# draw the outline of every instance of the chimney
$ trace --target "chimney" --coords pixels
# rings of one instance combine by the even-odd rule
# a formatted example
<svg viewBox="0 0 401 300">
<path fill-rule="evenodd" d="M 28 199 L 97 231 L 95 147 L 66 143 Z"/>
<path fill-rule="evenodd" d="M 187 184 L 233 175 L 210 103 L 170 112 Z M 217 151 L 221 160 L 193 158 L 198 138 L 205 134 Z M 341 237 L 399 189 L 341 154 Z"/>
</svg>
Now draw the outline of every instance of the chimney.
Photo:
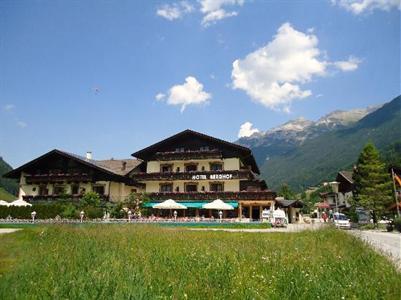
<svg viewBox="0 0 401 300">
<path fill-rule="evenodd" d="M 126 161 L 122 161 L 122 166 L 121 170 L 123 171 L 127 170 L 126 169 L 127 162 Z"/>
<path fill-rule="evenodd" d="M 87 151 L 86 154 L 86 159 L 88 160 L 92 160 L 92 152 L 91 151 Z"/>
</svg>

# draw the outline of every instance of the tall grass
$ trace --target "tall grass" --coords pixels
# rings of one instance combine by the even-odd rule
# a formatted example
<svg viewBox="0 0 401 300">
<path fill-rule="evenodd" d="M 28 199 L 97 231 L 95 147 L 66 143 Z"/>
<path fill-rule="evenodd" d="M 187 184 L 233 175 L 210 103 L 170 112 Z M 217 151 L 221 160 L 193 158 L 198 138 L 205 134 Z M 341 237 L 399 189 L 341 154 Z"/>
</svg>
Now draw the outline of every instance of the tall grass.
<svg viewBox="0 0 401 300">
<path fill-rule="evenodd" d="M 271 233 L 267 234 L 253 233 L 194 232 L 183 229 L 140 225 L 107 225 L 65 226 L 60 225 L 28 228 L 16 233 L 0 236 L 0 299 L 156 299 L 313 299 L 321 298 L 332 299 L 352 298 L 367 299 L 401 299 L 400 287 L 401 276 L 387 260 L 366 247 L 361 241 L 342 232 L 329 229 L 303 233 Z"/>
</svg>

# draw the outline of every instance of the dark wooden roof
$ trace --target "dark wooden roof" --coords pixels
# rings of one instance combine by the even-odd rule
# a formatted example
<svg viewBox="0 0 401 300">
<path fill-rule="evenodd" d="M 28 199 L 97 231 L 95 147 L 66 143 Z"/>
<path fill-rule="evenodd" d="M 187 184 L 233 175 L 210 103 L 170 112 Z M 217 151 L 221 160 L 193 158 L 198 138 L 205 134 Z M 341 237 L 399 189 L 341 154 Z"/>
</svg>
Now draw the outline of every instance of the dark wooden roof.
<svg viewBox="0 0 401 300">
<path fill-rule="evenodd" d="M 351 184 L 355 183 L 354 182 L 352 177 L 353 173 L 352 171 L 343 171 L 345 170 L 338 172 L 337 179 L 335 180 L 339 181 L 338 177 L 340 176 L 346 180 Z"/>
<path fill-rule="evenodd" d="M 154 155 L 158 152 L 169 151 L 173 151 L 183 145 L 179 143 L 193 144 L 195 145 L 197 141 L 204 141 L 208 145 L 219 147 L 222 152 L 223 157 L 238 157 L 242 160 L 244 164 L 249 165 L 255 173 L 260 174 L 259 169 L 253 156 L 252 152 L 249 148 L 236 144 L 219 139 L 211 136 L 188 129 L 187 129 L 163 140 L 138 151 L 132 154 L 133 156 L 146 161 L 151 160 Z"/>
<path fill-rule="evenodd" d="M 88 159 L 82 156 L 67 152 L 55 149 L 9 172 L 3 175 L 3 177 L 11 178 L 15 178 L 17 179 L 21 176 L 21 172 L 31 168 L 38 164 L 42 161 L 55 155 L 63 157 L 74 160 L 81 164 L 86 166 L 115 180 L 125 182 L 127 179 L 127 177 L 123 177 L 127 174 L 142 163 L 142 161 L 134 159 L 120 160 L 98 160 Z M 121 169 L 124 161 L 126 163 L 125 170 Z"/>
</svg>

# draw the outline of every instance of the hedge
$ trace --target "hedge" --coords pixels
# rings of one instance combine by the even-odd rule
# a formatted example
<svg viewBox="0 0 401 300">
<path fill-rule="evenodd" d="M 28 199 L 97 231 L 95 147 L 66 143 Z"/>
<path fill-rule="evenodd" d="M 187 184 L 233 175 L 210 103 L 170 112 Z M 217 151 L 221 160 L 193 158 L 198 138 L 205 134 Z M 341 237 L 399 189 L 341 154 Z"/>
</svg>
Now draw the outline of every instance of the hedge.
<svg viewBox="0 0 401 300">
<path fill-rule="evenodd" d="M 6 219 L 9 215 L 13 218 L 22 219 L 31 219 L 31 214 L 34 210 L 36 213 L 36 219 L 46 219 L 55 218 L 56 216 L 60 216 L 64 218 L 79 218 L 79 211 L 84 210 L 86 218 L 101 218 L 103 215 L 103 209 L 99 207 L 88 206 L 83 208 L 78 206 L 76 203 L 69 203 L 63 202 L 65 203 L 38 204 L 34 204 L 30 207 L 28 206 L 24 207 L 8 206 L 0 206 L 0 219 Z"/>
</svg>

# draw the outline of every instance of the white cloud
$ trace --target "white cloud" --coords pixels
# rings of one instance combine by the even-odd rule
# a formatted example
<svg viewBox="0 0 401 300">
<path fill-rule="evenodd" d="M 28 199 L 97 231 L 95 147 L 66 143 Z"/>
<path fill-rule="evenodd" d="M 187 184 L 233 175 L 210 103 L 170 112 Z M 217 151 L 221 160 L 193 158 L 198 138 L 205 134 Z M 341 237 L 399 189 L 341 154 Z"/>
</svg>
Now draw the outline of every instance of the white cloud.
<svg viewBox="0 0 401 300">
<path fill-rule="evenodd" d="M 3 107 L 5 111 L 9 112 L 15 109 L 15 105 L 11 104 L 7 104 Z"/>
<path fill-rule="evenodd" d="M 248 137 L 254 134 L 254 133 L 258 133 L 260 131 L 256 128 L 252 128 L 253 126 L 253 124 L 249 122 L 244 122 L 240 127 L 240 131 L 239 129 L 238 136 L 239 138 L 244 137 Z"/>
<path fill-rule="evenodd" d="M 353 71 L 357 69 L 359 64 L 361 63 L 361 60 L 357 58 L 353 57 L 350 57 L 348 60 L 344 61 L 338 61 L 333 63 L 334 66 L 344 72 Z"/>
<path fill-rule="evenodd" d="M 27 124 L 25 122 L 21 121 L 17 121 L 17 126 L 21 128 L 23 128 L 27 127 Z"/>
<path fill-rule="evenodd" d="M 242 6 L 245 0 L 200 0 L 201 7 L 201 11 L 204 15 L 202 21 L 202 25 L 206 27 L 222 19 L 238 15 L 238 11 L 227 11 L 222 7 L 231 6 Z"/>
<path fill-rule="evenodd" d="M 211 100 L 211 95 L 203 90 L 203 86 L 196 78 L 192 76 L 188 76 L 185 81 L 182 85 L 175 85 L 170 88 L 168 92 L 168 96 L 166 102 L 170 105 L 181 105 L 181 112 L 183 112 L 188 105 L 196 105 L 203 104 L 207 103 L 210 98 Z M 156 100 L 158 95 L 163 95 L 162 97 L 160 96 L 158 100 L 162 100 L 165 98 L 165 94 L 160 93 L 156 96 Z"/>
<path fill-rule="evenodd" d="M 156 12 L 157 15 L 171 21 L 182 18 L 185 14 L 191 13 L 194 9 L 192 5 L 185 1 L 180 1 L 182 2 L 178 2 L 171 4 L 166 4 L 159 7 Z"/>
<path fill-rule="evenodd" d="M 332 0 L 331 2 L 336 5 L 338 5 L 342 7 L 356 15 L 358 15 L 366 12 L 370 12 L 377 9 L 378 10 L 389 11 L 394 8 L 401 9 L 401 0 Z"/>
<path fill-rule="evenodd" d="M 239 89 L 243 90 L 255 101 L 271 109 L 281 110 L 289 113 L 291 102 L 296 99 L 302 99 L 312 95 L 312 91 L 307 89 L 302 89 L 301 85 L 311 81 L 314 77 L 326 75 L 328 66 L 334 65 L 338 68 L 347 70 L 356 69 L 357 63 L 354 57 L 352 61 L 342 62 L 338 64 L 325 61 L 321 56 L 321 52 L 318 47 L 318 38 L 312 33 L 304 33 L 296 30 L 288 23 L 284 23 L 278 30 L 272 41 L 266 45 L 249 54 L 243 59 L 238 59 L 233 62 L 232 77 L 232 85 L 234 89 Z"/>
<path fill-rule="evenodd" d="M 164 99 L 166 95 L 163 93 L 158 93 L 155 97 L 155 99 L 159 101 Z"/>
</svg>

